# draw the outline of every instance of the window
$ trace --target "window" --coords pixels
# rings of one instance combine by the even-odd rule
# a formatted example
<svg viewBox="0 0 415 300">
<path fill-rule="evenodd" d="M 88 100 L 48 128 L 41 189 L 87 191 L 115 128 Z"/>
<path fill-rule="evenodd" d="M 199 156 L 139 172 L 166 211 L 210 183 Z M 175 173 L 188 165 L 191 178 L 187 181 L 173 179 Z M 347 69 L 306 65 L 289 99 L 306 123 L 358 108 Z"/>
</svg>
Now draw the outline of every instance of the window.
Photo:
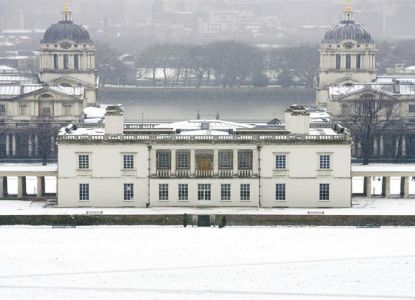
<svg viewBox="0 0 415 300">
<path fill-rule="evenodd" d="M 286 200 L 286 185 L 284 184 L 276 184 L 276 200 L 280 200 L 281 201 Z"/>
<path fill-rule="evenodd" d="M 50 107 L 42 107 L 42 116 L 50 116 L 51 114 L 51 112 Z"/>
<path fill-rule="evenodd" d="M 177 168 L 180 169 L 189 169 L 190 167 L 190 153 L 188 152 L 179 152 L 175 155 L 177 156 Z"/>
<path fill-rule="evenodd" d="M 79 54 L 75 54 L 74 57 L 74 69 L 79 70 Z"/>
<path fill-rule="evenodd" d="M 124 154 L 123 157 L 123 169 L 134 169 L 134 155 L 132 154 Z"/>
<path fill-rule="evenodd" d="M 240 187 L 240 200 L 250 200 L 250 184 L 241 184 Z"/>
<path fill-rule="evenodd" d="M 359 69 L 357 70 L 361 69 L 361 54 L 357 54 L 356 57 L 356 69 Z"/>
<path fill-rule="evenodd" d="M 87 154 L 82 154 L 78 156 L 78 168 L 81 169 L 89 169 L 89 155 Z"/>
<path fill-rule="evenodd" d="M 158 151 L 157 154 L 157 169 L 170 169 L 170 152 L 166 151 Z"/>
<path fill-rule="evenodd" d="M 220 151 L 218 154 L 218 165 L 219 169 L 232 169 L 233 165 L 232 160 L 233 159 L 232 152 L 228 151 Z"/>
<path fill-rule="evenodd" d="M 4 104 L 0 104 L 0 114 L 5 114 L 6 110 L 5 105 Z"/>
<path fill-rule="evenodd" d="M 221 200 L 224 201 L 230 201 L 231 199 L 231 185 L 229 184 L 221 184 Z"/>
<path fill-rule="evenodd" d="M 65 116 L 68 116 L 72 115 L 72 105 L 64 105 L 64 112 Z"/>
<path fill-rule="evenodd" d="M 134 185 L 131 183 L 128 183 L 124 184 L 124 200 L 126 201 L 130 201 L 134 199 Z"/>
<path fill-rule="evenodd" d="M 20 111 L 20 115 L 23 116 L 27 115 L 27 105 L 25 104 L 21 104 L 20 106 L 19 104 Z"/>
<path fill-rule="evenodd" d="M 280 154 L 276 155 L 276 169 L 286 169 L 286 155 L 284 154 Z"/>
<path fill-rule="evenodd" d="M 88 201 L 89 199 L 89 184 L 80 184 L 79 187 L 79 200 L 82 201 Z"/>
<path fill-rule="evenodd" d="M 169 194 L 168 184 L 159 184 L 159 200 L 162 201 L 167 201 L 169 197 L 168 198 Z"/>
<path fill-rule="evenodd" d="M 336 54 L 336 69 L 340 69 L 341 67 L 341 56 L 340 54 Z"/>
<path fill-rule="evenodd" d="M 64 54 L 63 57 L 64 69 L 68 69 L 69 67 L 68 55 L 66 54 Z"/>
<path fill-rule="evenodd" d="M 55 54 L 53 55 L 54 69 L 58 69 L 59 68 L 59 64 L 58 60 L 59 58 L 57 54 Z"/>
<path fill-rule="evenodd" d="M 252 170 L 252 151 L 239 151 L 238 154 L 238 168 L 241 170 Z"/>
<path fill-rule="evenodd" d="M 351 54 L 346 54 L 346 69 L 351 69 Z"/>
<path fill-rule="evenodd" d="M 415 104 L 409 104 L 409 112 L 415 112 Z"/>
<path fill-rule="evenodd" d="M 187 201 L 188 199 L 188 184 L 179 184 L 178 187 L 178 197 L 179 201 Z"/>
<path fill-rule="evenodd" d="M 320 184 L 319 199 L 321 201 L 328 201 L 330 198 L 329 184 Z"/>
<path fill-rule="evenodd" d="M 209 184 L 198 184 L 198 200 L 211 200 L 211 185 Z"/>
<path fill-rule="evenodd" d="M 326 154 L 322 155 L 320 155 L 320 165 L 319 163 L 320 169 L 329 169 L 331 168 L 330 163 L 330 155 Z"/>
</svg>

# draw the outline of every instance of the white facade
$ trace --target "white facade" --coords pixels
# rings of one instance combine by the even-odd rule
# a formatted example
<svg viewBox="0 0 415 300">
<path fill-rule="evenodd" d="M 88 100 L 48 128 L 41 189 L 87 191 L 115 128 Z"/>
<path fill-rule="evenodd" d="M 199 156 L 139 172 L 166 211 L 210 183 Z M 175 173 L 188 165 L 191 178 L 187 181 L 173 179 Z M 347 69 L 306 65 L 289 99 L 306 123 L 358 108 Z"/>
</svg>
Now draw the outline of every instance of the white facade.
<svg viewBox="0 0 415 300">
<path fill-rule="evenodd" d="M 58 206 L 63 207 L 168 207 L 219 207 L 351 207 L 351 174 L 350 170 L 351 142 L 349 133 L 329 128 L 309 130 L 308 134 L 294 134 L 281 127 L 240 126 L 236 128 L 234 123 L 223 122 L 221 129 L 211 131 L 209 120 L 202 120 L 199 128 L 182 127 L 179 131 L 176 123 L 162 126 L 125 125 L 123 134 L 106 134 L 105 128 L 75 128 L 71 130 L 62 130 L 58 137 Z M 220 121 L 212 120 L 218 129 Z M 231 128 L 225 128 L 224 124 L 233 124 Z"/>
</svg>

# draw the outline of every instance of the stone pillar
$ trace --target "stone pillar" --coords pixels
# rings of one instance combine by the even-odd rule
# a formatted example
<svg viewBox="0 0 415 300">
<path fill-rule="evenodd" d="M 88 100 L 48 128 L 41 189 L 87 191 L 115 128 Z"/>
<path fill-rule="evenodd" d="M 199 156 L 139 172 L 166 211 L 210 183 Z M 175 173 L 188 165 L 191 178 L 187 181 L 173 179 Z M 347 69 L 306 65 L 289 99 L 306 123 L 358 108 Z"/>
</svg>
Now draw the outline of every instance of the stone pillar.
<svg viewBox="0 0 415 300">
<path fill-rule="evenodd" d="M 370 176 L 365 176 L 364 179 L 364 188 L 365 196 L 367 197 L 371 197 L 372 193 L 372 177 Z"/>
<path fill-rule="evenodd" d="M 402 137 L 402 157 L 406 157 L 406 137 L 404 134 Z"/>
<path fill-rule="evenodd" d="M 14 133 L 12 136 L 12 156 L 16 156 L 16 136 Z"/>
<path fill-rule="evenodd" d="M 218 175 L 219 171 L 219 163 L 218 159 L 219 157 L 219 153 L 218 149 L 216 149 L 214 150 L 213 163 L 213 173 L 214 175 Z"/>
<path fill-rule="evenodd" d="M 23 176 L 18 176 L 18 196 L 17 194 L 18 199 L 23 199 L 24 195 L 24 190 L 23 192 L 24 187 L 23 180 Z"/>
<path fill-rule="evenodd" d="M 37 198 L 42 198 L 43 196 L 43 185 L 44 177 L 40 176 L 37 176 Z"/>
<path fill-rule="evenodd" d="M 376 157 L 378 154 L 378 139 L 374 139 L 373 150 L 373 155 Z"/>
<path fill-rule="evenodd" d="M 50 150 L 52 154 L 55 152 L 55 137 L 53 136 L 50 137 L 51 143 Z"/>
<path fill-rule="evenodd" d="M 403 177 L 405 176 L 401 177 L 401 191 L 400 189 L 401 198 L 409 198 L 409 182 L 411 179 L 411 177 Z"/>
<path fill-rule="evenodd" d="M 10 156 L 10 135 L 8 134 L 6 134 L 6 156 Z"/>
<path fill-rule="evenodd" d="M 149 159 L 149 165 L 150 171 L 149 169 L 150 175 L 150 176 L 155 175 L 156 175 L 157 163 L 157 159 L 156 152 L 155 150 L 151 148 L 149 151 L 150 158 Z M 149 147 L 151 147 L 150 145 Z"/>
<path fill-rule="evenodd" d="M 379 138 L 379 156 L 381 156 L 381 158 L 384 154 L 384 143 L 382 134 Z"/>
<path fill-rule="evenodd" d="M 176 151 L 177 150 L 173 149 L 171 151 L 171 175 L 175 175 L 176 173 L 176 161 L 177 159 L 176 155 Z"/>
<path fill-rule="evenodd" d="M 0 185 L 2 185 L 3 191 L 2 189 L 3 193 L 3 197 L 7 197 L 8 195 L 8 189 L 7 182 L 8 184 L 7 177 L 6 175 L 5 177 L 1 177 L 4 179 L 0 182 Z"/>
<path fill-rule="evenodd" d="M 397 136 L 395 140 L 395 157 L 398 157 L 399 153 L 399 136 Z"/>
<path fill-rule="evenodd" d="M 390 177 L 388 176 L 382 178 L 382 196 L 386 198 L 390 198 Z"/>
<path fill-rule="evenodd" d="M 196 156 L 195 151 L 196 150 L 192 149 L 190 151 L 190 174 L 191 176 L 195 176 L 196 164 Z"/>
<path fill-rule="evenodd" d="M 237 176 L 238 174 L 238 150 L 233 150 L 233 172 L 234 176 Z"/>
<path fill-rule="evenodd" d="M 258 149 L 254 149 L 256 150 L 253 150 L 252 161 L 252 174 L 254 175 L 258 175 L 258 157 L 259 153 Z"/>
<path fill-rule="evenodd" d="M 38 135 L 35 135 L 34 139 L 35 141 L 35 156 L 38 157 L 39 155 L 39 142 Z"/>
<path fill-rule="evenodd" d="M 361 143 L 359 142 L 357 145 L 357 157 L 359 157 L 359 159 L 362 155 Z"/>
<path fill-rule="evenodd" d="M 4 177 L 0 176 L 0 198 L 4 198 Z"/>
<path fill-rule="evenodd" d="M 32 135 L 28 135 L 28 157 L 31 157 L 33 154 L 33 148 Z"/>
</svg>

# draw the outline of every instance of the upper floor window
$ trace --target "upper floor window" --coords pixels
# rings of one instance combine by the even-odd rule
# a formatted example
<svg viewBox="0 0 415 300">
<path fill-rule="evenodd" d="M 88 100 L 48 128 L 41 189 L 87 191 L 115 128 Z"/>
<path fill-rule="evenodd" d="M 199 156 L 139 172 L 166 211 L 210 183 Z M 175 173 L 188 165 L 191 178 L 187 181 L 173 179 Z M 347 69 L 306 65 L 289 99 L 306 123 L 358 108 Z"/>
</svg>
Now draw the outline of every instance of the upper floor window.
<svg viewBox="0 0 415 300">
<path fill-rule="evenodd" d="M 89 169 L 90 167 L 90 162 L 89 155 L 87 154 L 81 154 L 79 155 L 78 156 L 78 168 L 81 169 Z"/>
<path fill-rule="evenodd" d="M 171 168 L 170 161 L 171 163 L 170 156 L 170 151 L 157 151 L 157 155 L 156 153 L 157 159 L 157 169 L 169 169 Z"/>
<path fill-rule="evenodd" d="M 239 151 L 238 154 L 238 169 L 243 170 L 252 170 L 252 151 L 250 150 L 246 150 L 248 151 Z"/>
<path fill-rule="evenodd" d="M 134 155 L 132 154 L 124 154 L 123 157 L 123 169 L 134 169 Z"/>
<path fill-rule="evenodd" d="M 219 169 L 232 169 L 232 159 L 233 159 L 231 151 L 219 151 L 218 154 L 218 165 Z"/>
<path fill-rule="evenodd" d="M 320 154 L 320 158 L 319 167 L 321 169 L 330 169 L 331 167 L 331 156 L 328 154 L 322 154 L 321 156 Z"/>
<path fill-rule="evenodd" d="M 409 104 L 409 112 L 415 112 L 415 104 Z"/>
<path fill-rule="evenodd" d="M 276 157 L 276 169 L 286 169 L 286 155 L 284 154 L 277 154 Z"/>
<path fill-rule="evenodd" d="M 178 151 L 176 155 L 177 159 L 177 168 L 180 169 L 189 169 L 190 167 L 190 153 L 187 151 L 180 151 L 179 153 Z"/>
</svg>

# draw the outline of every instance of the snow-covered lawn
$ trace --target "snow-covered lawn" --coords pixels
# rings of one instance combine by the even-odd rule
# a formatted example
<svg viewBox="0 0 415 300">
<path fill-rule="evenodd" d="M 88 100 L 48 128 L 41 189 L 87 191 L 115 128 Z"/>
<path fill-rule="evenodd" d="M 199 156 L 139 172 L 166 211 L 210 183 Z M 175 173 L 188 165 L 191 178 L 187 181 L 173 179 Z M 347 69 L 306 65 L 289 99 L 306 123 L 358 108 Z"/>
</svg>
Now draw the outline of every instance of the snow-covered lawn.
<svg viewBox="0 0 415 300">
<path fill-rule="evenodd" d="M 170 227 L 80 227 L 73 229 L 60 229 L 47 227 L 3 226 L 0 230 L 0 299 L 98 299 L 102 300 L 127 299 L 415 299 L 415 228 L 395 227 L 378 228 L 284 227 L 192 228 Z"/>
</svg>

